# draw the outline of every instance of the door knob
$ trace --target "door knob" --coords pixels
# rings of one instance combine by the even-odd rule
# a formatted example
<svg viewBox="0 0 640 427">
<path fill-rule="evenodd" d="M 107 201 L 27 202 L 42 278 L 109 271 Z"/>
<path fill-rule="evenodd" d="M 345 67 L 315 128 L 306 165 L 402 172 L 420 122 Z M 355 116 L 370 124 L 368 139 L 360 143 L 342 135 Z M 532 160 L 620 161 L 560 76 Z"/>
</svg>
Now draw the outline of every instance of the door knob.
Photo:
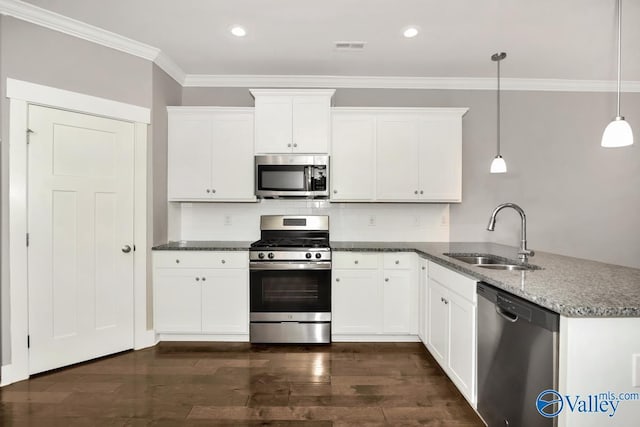
<svg viewBox="0 0 640 427">
<path fill-rule="evenodd" d="M 121 249 L 123 253 L 129 253 L 131 250 L 131 246 L 127 245 L 124 245 Z"/>
</svg>

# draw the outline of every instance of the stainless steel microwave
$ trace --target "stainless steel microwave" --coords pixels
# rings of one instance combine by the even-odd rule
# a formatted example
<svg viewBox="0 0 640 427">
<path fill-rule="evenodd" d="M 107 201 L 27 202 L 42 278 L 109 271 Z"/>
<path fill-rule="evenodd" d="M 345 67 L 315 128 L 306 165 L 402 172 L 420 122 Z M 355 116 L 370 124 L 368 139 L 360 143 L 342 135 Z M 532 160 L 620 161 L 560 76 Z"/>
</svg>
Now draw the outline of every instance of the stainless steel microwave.
<svg viewBox="0 0 640 427">
<path fill-rule="evenodd" d="M 329 169 L 329 156 L 323 155 L 284 155 L 263 155 L 255 157 L 255 193 L 257 197 L 268 198 L 290 197 L 307 198 L 329 198 L 329 179 L 328 175 Z"/>
</svg>

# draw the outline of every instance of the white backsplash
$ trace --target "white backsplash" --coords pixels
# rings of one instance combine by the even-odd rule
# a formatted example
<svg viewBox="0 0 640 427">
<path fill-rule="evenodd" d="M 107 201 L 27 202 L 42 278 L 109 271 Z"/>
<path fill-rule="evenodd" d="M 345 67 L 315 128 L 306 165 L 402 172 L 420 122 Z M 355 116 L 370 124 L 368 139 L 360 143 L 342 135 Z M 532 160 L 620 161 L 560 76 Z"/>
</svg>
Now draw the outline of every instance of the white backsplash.
<svg viewBox="0 0 640 427">
<path fill-rule="evenodd" d="M 330 233 L 332 241 L 449 241 L 449 204 L 434 204 L 330 203 L 326 201 L 302 200 L 263 200 L 258 203 L 193 203 L 171 204 L 169 211 L 170 240 L 252 241 L 259 239 L 259 220 L 261 215 L 303 214 L 330 215 Z"/>
</svg>

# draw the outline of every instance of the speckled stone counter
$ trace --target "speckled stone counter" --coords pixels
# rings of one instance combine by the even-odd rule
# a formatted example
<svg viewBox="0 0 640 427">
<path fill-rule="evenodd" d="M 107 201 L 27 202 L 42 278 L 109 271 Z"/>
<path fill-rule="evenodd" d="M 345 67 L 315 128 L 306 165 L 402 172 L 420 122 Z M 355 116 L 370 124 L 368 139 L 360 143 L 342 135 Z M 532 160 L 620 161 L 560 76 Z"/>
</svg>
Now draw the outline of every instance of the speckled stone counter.
<svg viewBox="0 0 640 427">
<path fill-rule="evenodd" d="M 220 251 L 244 251 L 249 249 L 252 242 L 244 241 L 199 241 L 183 240 L 181 241 L 174 241 L 153 247 L 152 250 L 176 250 L 199 251 L 203 250 Z"/>
<path fill-rule="evenodd" d="M 640 269 L 631 268 L 542 252 L 538 252 L 529 259 L 529 263 L 541 267 L 541 270 L 519 271 L 491 270 L 471 265 L 442 254 L 444 253 L 493 254 L 517 261 L 517 248 L 489 243 L 356 242 L 332 242 L 331 246 L 334 251 L 380 251 L 384 252 L 405 251 L 413 251 L 430 260 L 477 280 L 482 281 L 568 317 L 640 317 Z"/>
</svg>

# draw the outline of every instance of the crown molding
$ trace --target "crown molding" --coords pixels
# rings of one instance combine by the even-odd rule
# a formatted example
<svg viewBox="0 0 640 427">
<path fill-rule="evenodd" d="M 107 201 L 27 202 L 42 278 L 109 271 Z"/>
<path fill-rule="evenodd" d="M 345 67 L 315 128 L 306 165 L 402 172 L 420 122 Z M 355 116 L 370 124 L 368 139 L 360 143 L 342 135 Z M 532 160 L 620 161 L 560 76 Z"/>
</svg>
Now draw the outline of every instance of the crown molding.
<svg viewBox="0 0 640 427">
<path fill-rule="evenodd" d="M 492 78 L 467 78 L 445 77 L 438 78 L 422 77 L 343 76 L 283 75 L 205 75 L 187 74 L 183 82 L 183 87 L 239 87 L 284 88 L 365 88 L 392 89 L 422 89 L 445 90 L 496 90 L 496 80 Z M 578 92 L 616 92 L 616 83 L 612 81 L 590 80 L 536 79 L 516 79 L 502 78 L 501 83 L 501 89 L 513 91 L 555 91 Z M 627 92 L 640 92 L 640 82 L 631 81 L 622 83 L 622 91 Z"/>
<path fill-rule="evenodd" d="M 183 83 L 185 74 L 175 62 L 157 48 L 148 45 L 106 30 L 36 6 L 19 0 L 0 0 L 0 14 L 13 17 L 43 27 L 69 35 L 142 58 L 153 62 L 179 83 Z"/>
</svg>

